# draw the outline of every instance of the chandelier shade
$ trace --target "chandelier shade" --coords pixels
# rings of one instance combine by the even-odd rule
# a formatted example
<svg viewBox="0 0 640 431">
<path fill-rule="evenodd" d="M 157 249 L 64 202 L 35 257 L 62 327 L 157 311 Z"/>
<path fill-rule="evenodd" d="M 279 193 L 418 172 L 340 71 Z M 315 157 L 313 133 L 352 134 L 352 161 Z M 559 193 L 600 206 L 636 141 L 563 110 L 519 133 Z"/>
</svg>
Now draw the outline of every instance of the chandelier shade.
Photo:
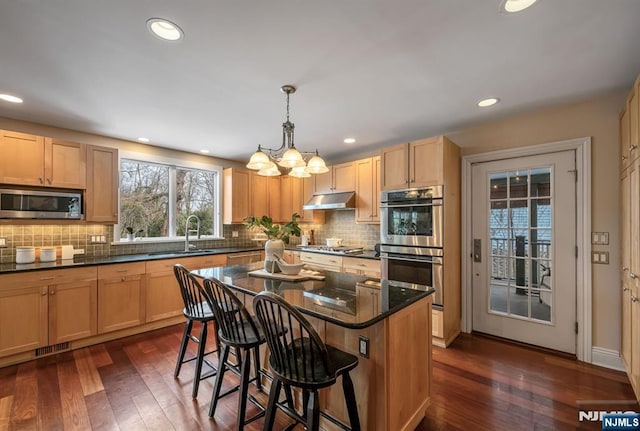
<svg viewBox="0 0 640 431">
<path fill-rule="evenodd" d="M 317 150 L 314 152 L 300 151 L 295 147 L 294 138 L 295 125 L 289 119 L 289 104 L 290 94 L 295 93 L 296 89 L 293 85 L 285 85 L 281 87 L 281 91 L 286 94 L 286 120 L 282 125 L 282 143 L 280 147 L 276 148 L 270 148 L 259 146 L 257 151 L 253 153 L 246 167 L 250 169 L 258 171 L 258 175 L 271 176 L 282 175 L 276 165 L 291 169 L 289 175 L 301 178 L 310 176 L 310 174 L 316 174 L 328 172 L 325 162 L 318 154 Z"/>
</svg>

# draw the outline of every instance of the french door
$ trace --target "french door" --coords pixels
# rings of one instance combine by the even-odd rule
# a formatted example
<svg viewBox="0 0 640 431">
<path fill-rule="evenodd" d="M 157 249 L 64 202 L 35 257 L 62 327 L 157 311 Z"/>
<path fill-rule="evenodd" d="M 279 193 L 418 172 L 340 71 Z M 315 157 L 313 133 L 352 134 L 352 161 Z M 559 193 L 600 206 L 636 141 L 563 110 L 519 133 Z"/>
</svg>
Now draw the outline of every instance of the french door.
<svg viewBox="0 0 640 431">
<path fill-rule="evenodd" d="M 576 217 L 575 150 L 474 164 L 472 168 L 472 202 L 474 251 L 473 276 L 473 330 L 569 353 L 576 353 Z"/>
</svg>

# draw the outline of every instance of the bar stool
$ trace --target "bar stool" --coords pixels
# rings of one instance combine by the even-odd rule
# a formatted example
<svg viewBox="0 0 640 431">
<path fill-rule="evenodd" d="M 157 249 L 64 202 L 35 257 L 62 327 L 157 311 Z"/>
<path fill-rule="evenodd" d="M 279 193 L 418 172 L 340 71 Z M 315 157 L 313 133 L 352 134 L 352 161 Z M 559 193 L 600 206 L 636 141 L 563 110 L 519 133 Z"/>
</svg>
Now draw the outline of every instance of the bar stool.
<svg viewBox="0 0 640 431">
<path fill-rule="evenodd" d="M 218 326 L 218 338 L 222 344 L 218 371 L 210 404 L 209 417 L 213 417 L 219 399 L 239 389 L 236 430 L 243 430 L 245 425 L 265 415 L 265 409 L 248 391 L 249 383 L 254 382 L 258 390 L 262 390 L 259 354 L 259 346 L 265 343 L 265 339 L 259 327 L 237 296 L 226 286 L 218 280 L 213 278 L 205 278 L 203 284 L 203 293 L 214 312 Z M 240 371 L 240 385 L 220 394 L 224 373 L 229 370 L 237 372 L 238 367 Z M 245 418 L 246 412 L 247 400 L 249 400 L 259 408 L 260 412 L 249 418 Z M 231 347 L 235 349 L 238 364 L 237 368 L 227 362 Z M 255 376 L 251 379 L 251 351 L 254 355 L 254 370 Z"/>
<path fill-rule="evenodd" d="M 302 314 L 282 298 L 274 293 L 265 291 L 257 295 L 252 302 L 270 350 L 269 365 L 274 375 L 265 417 L 264 430 L 272 430 L 277 407 L 296 421 L 304 424 L 308 431 L 319 430 L 319 418 L 320 414 L 346 430 L 360 430 L 360 425 L 354 388 L 348 372 L 358 366 L 358 357 L 325 344 Z M 318 390 L 333 385 L 337 380 L 337 376 L 342 376 L 342 384 L 351 428 L 337 420 L 319 411 L 318 398 Z M 294 409 L 278 401 L 282 385 L 301 388 L 303 392 L 303 414 L 301 415 Z"/>
<path fill-rule="evenodd" d="M 192 392 L 192 397 L 197 398 L 200 381 L 215 375 L 216 373 L 216 367 L 205 357 L 211 354 L 219 351 L 219 342 L 216 338 L 216 349 L 206 352 L 206 345 L 209 321 L 214 325 L 214 334 L 217 327 L 215 317 L 213 311 L 200 291 L 200 286 L 198 282 L 183 265 L 177 263 L 174 267 L 174 273 L 179 285 L 184 304 L 183 313 L 187 320 L 186 321 L 178 357 L 173 378 L 178 378 L 183 363 L 196 361 L 195 371 Z M 184 359 L 189 340 L 198 344 L 198 350 L 196 356 L 186 359 Z M 199 337 L 195 337 L 191 333 L 194 321 L 200 322 L 202 326 Z M 202 368 L 203 362 L 213 370 L 202 375 Z"/>
</svg>

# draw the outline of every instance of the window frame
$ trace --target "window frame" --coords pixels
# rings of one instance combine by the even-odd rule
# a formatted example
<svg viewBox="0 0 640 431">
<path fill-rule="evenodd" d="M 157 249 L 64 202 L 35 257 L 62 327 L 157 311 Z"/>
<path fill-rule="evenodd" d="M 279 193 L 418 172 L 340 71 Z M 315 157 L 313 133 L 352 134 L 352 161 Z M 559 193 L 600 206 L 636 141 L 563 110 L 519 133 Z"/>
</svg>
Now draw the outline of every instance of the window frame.
<svg viewBox="0 0 640 431">
<path fill-rule="evenodd" d="M 185 236 L 176 236 L 176 214 L 175 201 L 177 193 L 176 174 L 176 169 L 197 170 L 202 170 L 215 173 L 214 196 L 214 206 L 213 235 L 201 235 L 200 240 L 210 240 L 223 239 L 222 188 L 222 178 L 223 168 L 219 165 L 203 163 L 195 161 L 170 158 L 151 154 L 127 151 L 119 151 L 118 158 L 118 223 L 114 225 L 114 236 L 112 245 L 130 245 L 134 242 L 118 237 L 121 229 L 120 217 L 121 203 L 120 168 L 122 159 L 161 165 L 169 167 L 169 236 L 136 239 L 134 243 L 154 243 L 181 242 L 185 241 Z"/>
</svg>

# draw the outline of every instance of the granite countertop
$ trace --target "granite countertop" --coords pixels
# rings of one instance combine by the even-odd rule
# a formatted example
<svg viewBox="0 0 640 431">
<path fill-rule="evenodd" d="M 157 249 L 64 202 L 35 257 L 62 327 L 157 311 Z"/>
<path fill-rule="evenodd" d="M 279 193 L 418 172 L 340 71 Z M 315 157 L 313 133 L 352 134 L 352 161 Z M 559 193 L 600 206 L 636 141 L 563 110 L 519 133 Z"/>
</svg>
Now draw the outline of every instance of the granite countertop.
<svg viewBox="0 0 640 431">
<path fill-rule="evenodd" d="M 427 297 L 436 291 L 431 287 L 386 280 L 371 279 L 365 276 L 328 271 L 316 271 L 325 276 L 325 280 L 283 281 L 249 275 L 248 272 L 264 268 L 262 262 L 256 263 L 214 268 L 207 268 L 191 271 L 198 277 L 212 277 L 220 280 L 231 288 L 243 293 L 254 296 L 263 291 L 269 291 L 279 294 L 305 314 L 351 329 L 361 329 L 375 324 L 415 302 Z"/>
<path fill-rule="evenodd" d="M 93 265 L 99 265 L 145 261 L 208 255 L 236 253 L 254 251 L 260 251 L 264 248 L 256 247 L 228 247 L 224 248 L 194 250 L 187 252 L 182 251 L 164 252 L 155 252 L 139 254 L 86 258 L 76 257 L 72 260 L 58 260 L 55 262 L 37 262 L 29 264 L 18 264 L 12 263 L 0 264 L 0 274 L 5 273 L 39 270 L 57 269 Z"/>
</svg>

